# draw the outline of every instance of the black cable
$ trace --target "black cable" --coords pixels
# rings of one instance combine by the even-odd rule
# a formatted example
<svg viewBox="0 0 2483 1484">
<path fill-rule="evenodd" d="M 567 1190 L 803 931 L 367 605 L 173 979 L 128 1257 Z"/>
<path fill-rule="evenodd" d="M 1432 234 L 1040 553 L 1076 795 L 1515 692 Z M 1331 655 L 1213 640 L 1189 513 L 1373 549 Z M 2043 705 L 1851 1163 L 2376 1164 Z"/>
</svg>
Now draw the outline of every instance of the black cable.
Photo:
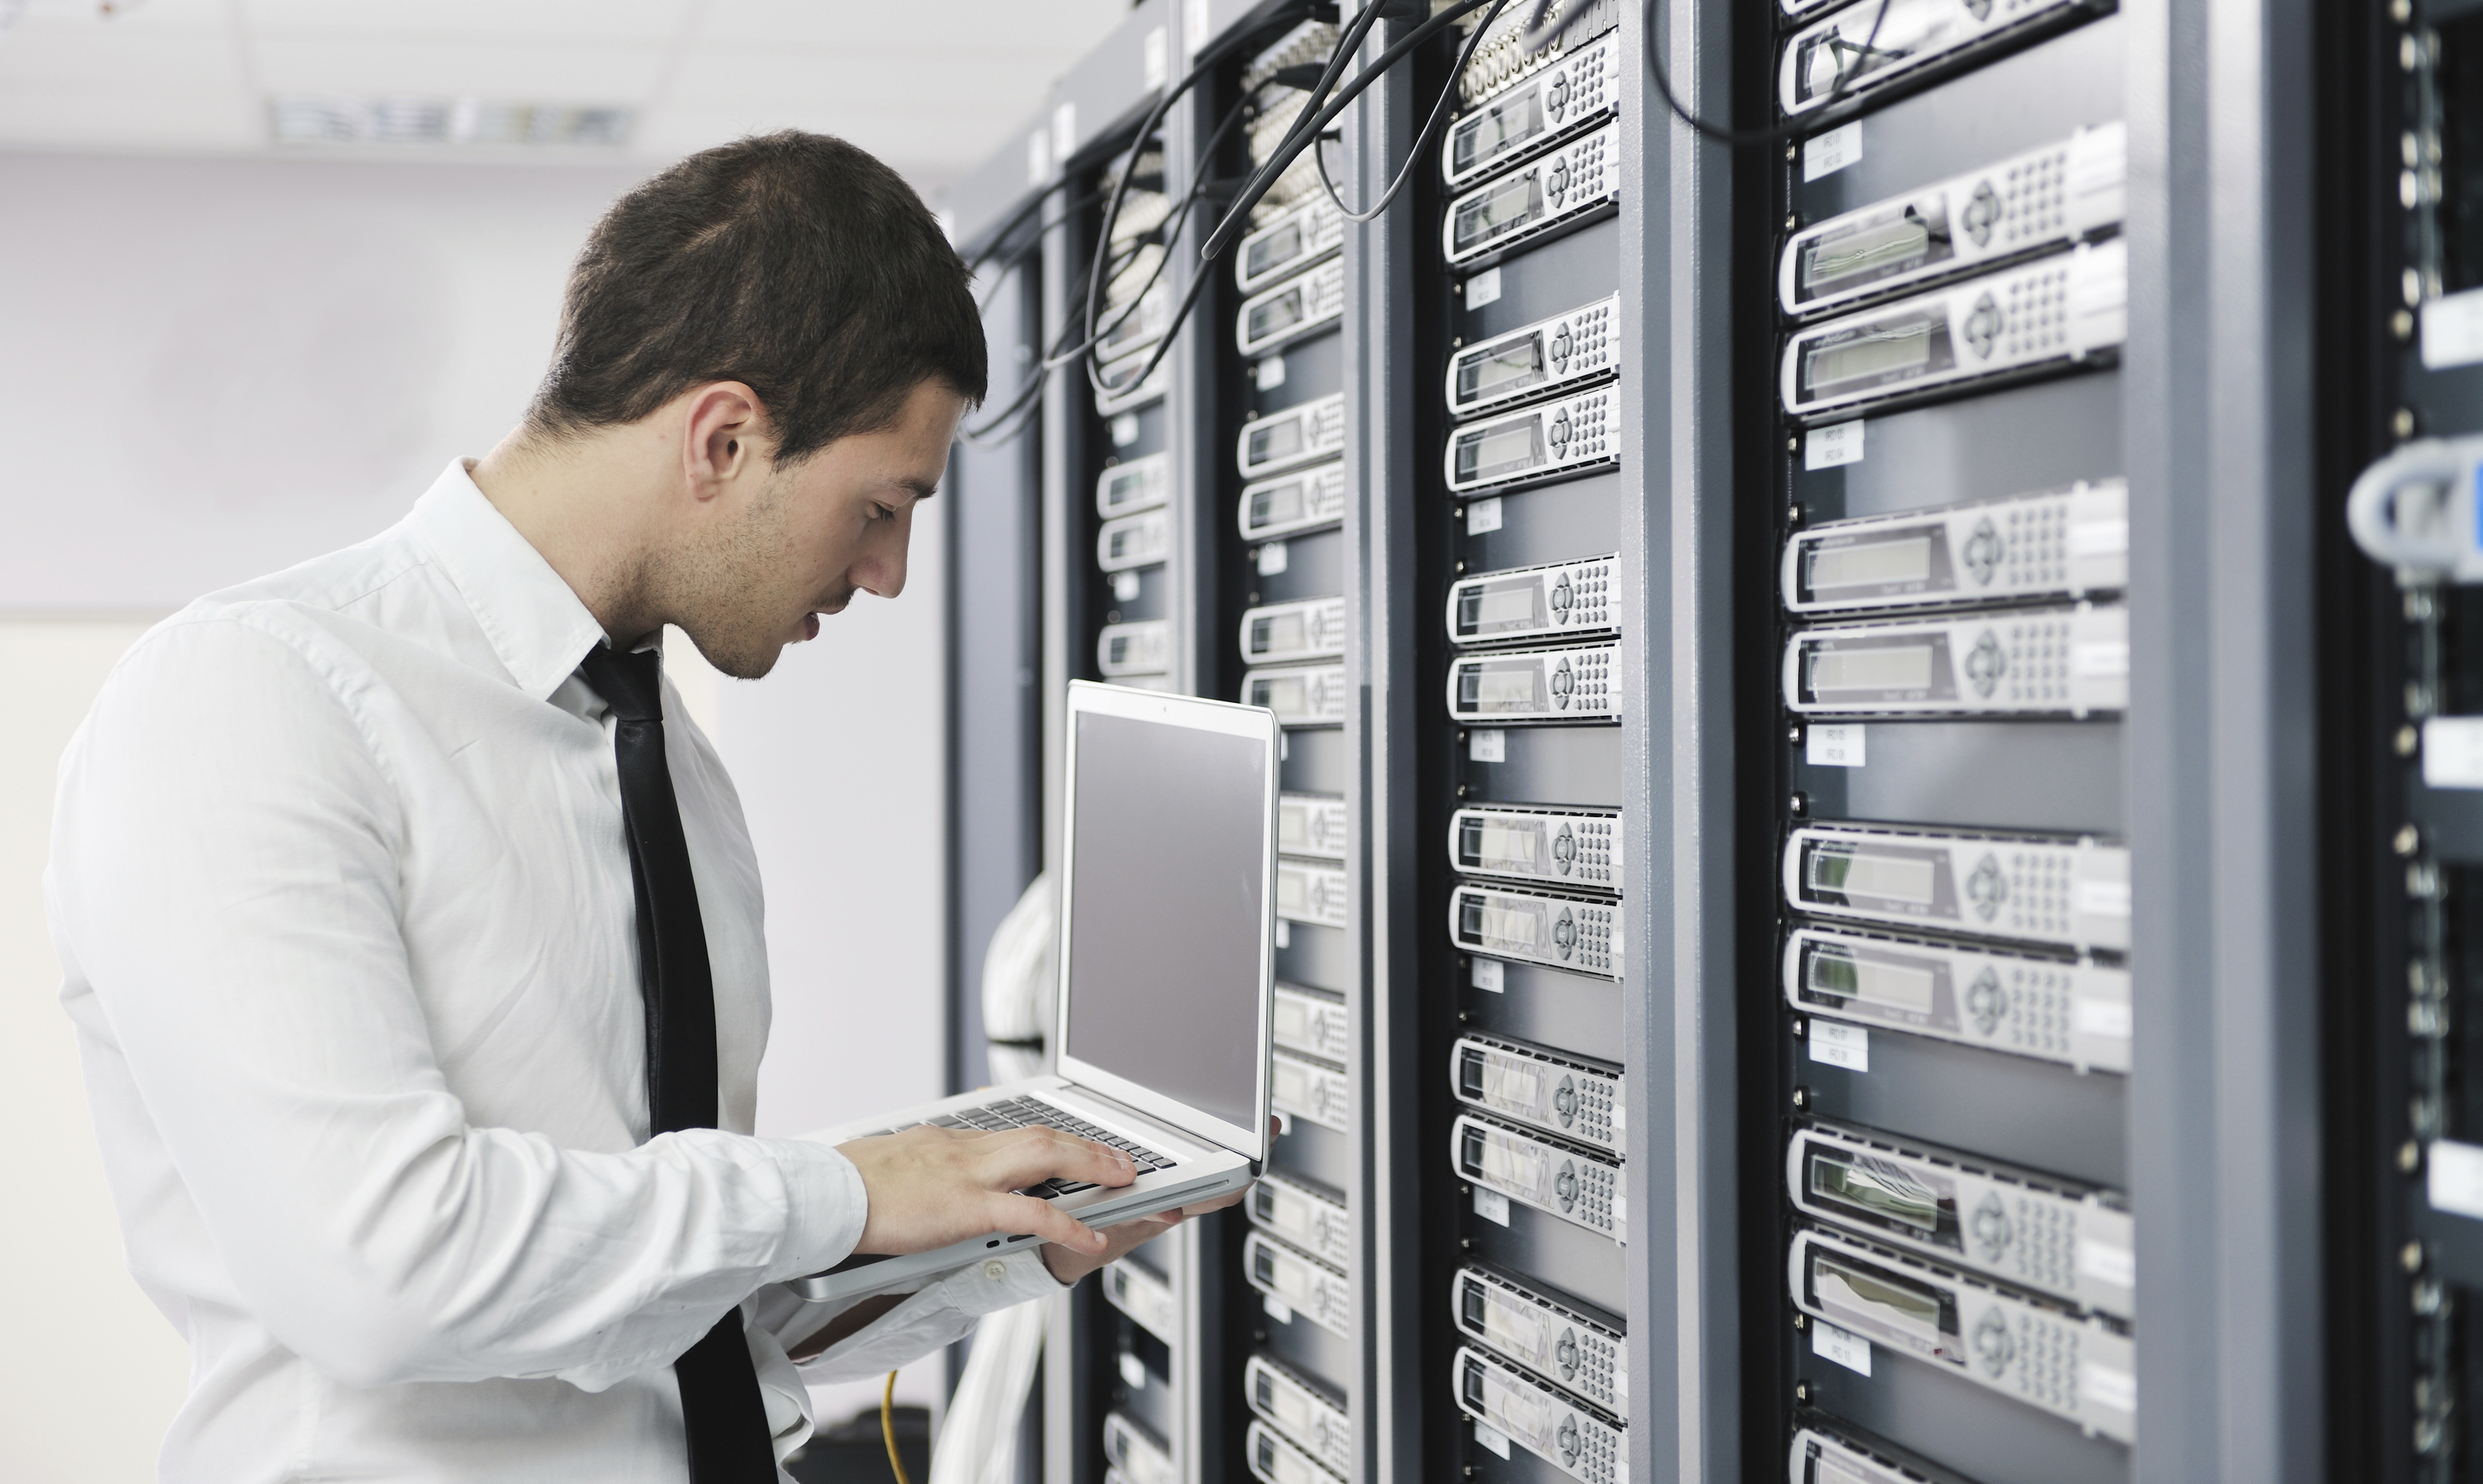
<svg viewBox="0 0 2483 1484">
<path fill-rule="evenodd" d="M 1761 129 L 1746 130 L 1701 119 L 1678 100 L 1655 41 L 1664 0 L 1647 0 L 1643 40 L 1646 65 L 1669 110 L 1703 139 L 1736 147 L 1774 144 L 1809 129 L 1817 120 L 1803 117 L 1784 119 Z M 1856 53 L 1856 59 L 1866 59 L 1875 53 L 1877 38 L 1887 15 L 1892 0 L 1881 0 L 1871 28 Z M 1835 81 L 1822 106 L 1827 108 L 1847 95 L 1854 75 L 1841 66 Z"/>
<path fill-rule="evenodd" d="M 1446 83 L 1421 132 L 1417 136 L 1404 166 L 1375 205 L 1362 213 L 1347 206 L 1327 172 L 1324 153 L 1314 148 L 1312 155 L 1324 192 L 1347 219 L 1360 224 L 1375 220 L 1386 211 L 1425 159 L 1448 115 L 1448 105 L 1483 35 L 1499 16 L 1508 0 L 1495 0 L 1491 10 L 1472 31 L 1460 49 Z M 1552 0 L 1536 0 L 1536 15 L 1528 28 L 1528 40 Z"/>
<path fill-rule="evenodd" d="M 1094 329 L 1092 312 L 1088 314 L 1089 338 L 1085 342 L 1046 361 L 1046 370 L 1089 353 L 1138 310 L 1171 261 L 1170 245 L 1211 180 L 1206 165 L 1245 112 L 1246 101 L 1235 103 L 1199 150 L 1199 164 L 1191 182 L 1179 202 L 1169 209 L 1164 220 L 1137 240 L 1161 242 L 1165 251 L 1161 259 L 1115 320 L 1098 331 Z M 1108 216 L 1102 225 L 1099 253 L 1108 244 L 1111 220 Z M 1167 337 L 1180 326 L 1181 319 L 1177 314 L 1166 332 Z M 1101 276 L 1107 282 L 1119 268 L 1113 266 Z M 1094 278 L 1090 277 L 1088 306 L 1091 312 Z M 1143 142 L 1132 149 L 1133 164 Z"/>
<path fill-rule="evenodd" d="M 1411 52 L 1426 43 L 1455 20 L 1496 0 L 1458 0 L 1411 30 L 1341 88 L 1313 116 L 1306 104 L 1304 119 L 1298 121 L 1277 152 L 1261 168 L 1201 249 L 1202 257 L 1213 258 L 1233 243 L 1249 213 L 1308 143 L 1316 140 L 1349 103 Z"/>
<path fill-rule="evenodd" d="M 1068 176 L 1063 176 L 1043 187 L 1017 209 L 992 238 L 991 244 L 967 264 L 970 277 L 997 252 L 1001 242 L 1038 209 L 1046 199 L 1068 183 Z"/>
<path fill-rule="evenodd" d="M 1101 339 L 1093 321 L 1103 290 L 1103 265 L 1112 227 L 1129 190 L 1139 152 L 1161 126 L 1173 104 L 1198 83 L 1220 59 L 1213 54 L 1195 63 L 1177 84 L 1165 90 L 1134 133 L 1129 162 L 1119 172 L 1099 227 L 1099 239 L 1092 258 L 1083 307 L 1086 336 L 1081 352 L 1089 349 Z M 1132 300 L 1133 313 L 1143 298 L 1143 293 Z"/>
</svg>

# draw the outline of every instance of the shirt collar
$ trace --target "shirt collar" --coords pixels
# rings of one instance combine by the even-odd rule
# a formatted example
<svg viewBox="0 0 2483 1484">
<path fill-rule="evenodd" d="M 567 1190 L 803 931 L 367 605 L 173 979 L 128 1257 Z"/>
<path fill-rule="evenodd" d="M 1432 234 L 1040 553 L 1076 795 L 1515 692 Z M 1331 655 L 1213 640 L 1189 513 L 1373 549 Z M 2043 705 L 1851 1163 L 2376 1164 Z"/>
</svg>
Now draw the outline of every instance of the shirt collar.
<svg viewBox="0 0 2483 1484">
<path fill-rule="evenodd" d="M 587 651 L 606 637 L 600 623 L 566 581 L 489 500 L 472 480 L 467 460 L 454 461 L 414 506 L 407 524 L 455 585 L 518 687 L 536 700 L 547 699 L 575 669 Z"/>
</svg>

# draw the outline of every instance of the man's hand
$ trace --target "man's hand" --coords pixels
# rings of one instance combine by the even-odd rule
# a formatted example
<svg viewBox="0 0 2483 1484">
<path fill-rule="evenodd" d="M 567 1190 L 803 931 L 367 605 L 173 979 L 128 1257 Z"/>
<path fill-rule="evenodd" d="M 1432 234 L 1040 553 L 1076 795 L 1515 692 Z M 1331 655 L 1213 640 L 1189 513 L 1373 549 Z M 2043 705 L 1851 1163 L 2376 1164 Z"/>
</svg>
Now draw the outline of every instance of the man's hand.
<svg viewBox="0 0 2483 1484">
<path fill-rule="evenodd" d="M 1135 1248 L 1169 1231 L 1187 1217 L 1205 1214 L 1236 1205 L 1248 1193 L 1246 1189 L 1217 1199 L 1105 1228 L 1106 1246 L 1100 1251 L 1083 1251 L 1050 1242 L 1040 1249 L 1042 1259 L 1054 1278 L 1065 1285 L 1074 1285 L 1086 1275 L 1117 1259 Z"/>
<path fill-rule="evenodd" d="M 992 1232 L 1031 1233 L 1065 1252 L 1084 1255 L 1099 1264 L 1112 1246 L 1108 1238 L 1045 1201 L 1014 1193 L 1055 1178 L 1112 1187 L 1127 1185 L 1136 1178 L 1129 1156 L 1108 1146 L 1043 1126 L 984 1133 L 925 1125 L 893 1134 L 857 1139 L 838 1147 L 860 1170 L 868 1201 L 866 1224 L 857 1254 L 898 1255 L 928 1251 Z"/>
</svg>

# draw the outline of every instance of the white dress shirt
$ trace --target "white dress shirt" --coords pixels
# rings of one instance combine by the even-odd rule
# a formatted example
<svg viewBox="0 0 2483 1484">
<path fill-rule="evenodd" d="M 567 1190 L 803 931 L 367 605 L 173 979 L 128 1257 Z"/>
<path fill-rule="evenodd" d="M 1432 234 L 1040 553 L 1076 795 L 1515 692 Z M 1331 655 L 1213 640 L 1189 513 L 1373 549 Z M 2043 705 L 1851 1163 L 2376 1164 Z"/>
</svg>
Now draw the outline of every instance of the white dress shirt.
<svg viewBox="0 0 2483 1484">
<path fill-rule="evenodd" d="M 451 466 L 399 525 L 362 544 L 198 601 L 149 632 L 116 668 L 63 760 L 47 891 L 92 1107 L 134 1277 L 193 1347 L 191 1391 L 164 1444 L 160 1477 L 174 1484 L 331 1479 L 528 1484 L 679 1484 L 687 1474 L 672 1360 L 762 1286 L 835 1264 L 859 1241 L 867 1202 L 858 1171 L 832 1147 L 750 1135 L 769 1010 L 760 880 L 738 800 L 714 750 L 665 685 L 667 752 L 695 873 L 714 982 L 720 1087 L 717 1126 L 650 1139 L 633 888 L 606 707 L 573 672 L 602 631 L 572 589 L 477 490 L 463 464 Z M 818 1360 L 816 1379 L 868 1375 L 961 1337 L 979 1313 L 1059 1289 L 1032 1252 L 936 1282 Z M 754 1326 L 751 1341 L 781 1456 L 808 1434 L 806 1391 L 773 1335 Z"/>
</svg>

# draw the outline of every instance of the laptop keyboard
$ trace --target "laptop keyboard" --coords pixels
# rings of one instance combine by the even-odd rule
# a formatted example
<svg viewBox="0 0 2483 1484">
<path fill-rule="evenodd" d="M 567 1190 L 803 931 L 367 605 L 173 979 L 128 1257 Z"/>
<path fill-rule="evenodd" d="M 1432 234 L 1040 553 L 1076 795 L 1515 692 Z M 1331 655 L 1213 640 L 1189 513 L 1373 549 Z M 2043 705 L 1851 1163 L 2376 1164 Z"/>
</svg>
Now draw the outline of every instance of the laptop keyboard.
<svg viewBox="0 0 2483 1484">
<path fill-rule="evenodd" d="M 960 1110 L 927 1121 L 941 1126 L 994 1131 L 1031 1126 L 1050 1126 L 1120 1150 L 1130 1157 L 1140 1175 L 1170 1167 L 1175 1161 L 1109 1131 L 1078 1119 L 1057 1106 L 1028 1098 L 1018 1098 Z M 1093 1183 L 1053 1179 L 1018 1193 L 1046 1199 L 1094 1188 Z"/>
</svg>

